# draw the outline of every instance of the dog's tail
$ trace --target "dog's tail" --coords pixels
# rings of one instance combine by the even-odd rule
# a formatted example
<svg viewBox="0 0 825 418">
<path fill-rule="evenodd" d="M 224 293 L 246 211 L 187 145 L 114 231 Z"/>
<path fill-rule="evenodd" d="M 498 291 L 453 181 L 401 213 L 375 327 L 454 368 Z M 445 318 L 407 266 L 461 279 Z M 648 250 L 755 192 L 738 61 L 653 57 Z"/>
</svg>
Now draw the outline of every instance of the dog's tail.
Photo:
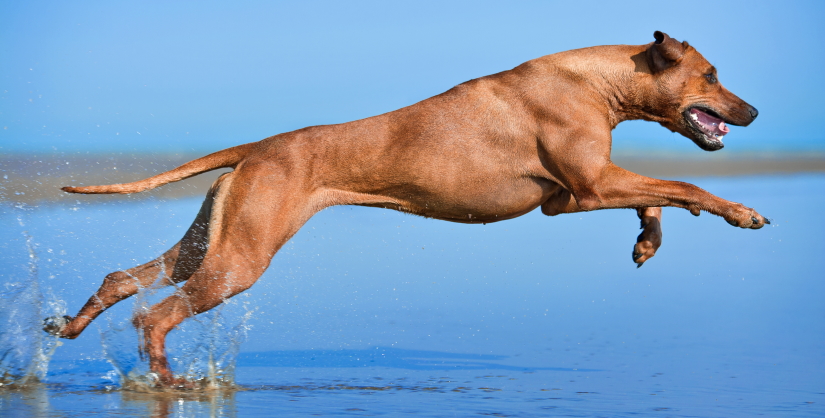
<svg viewBox="0 0 825 418">
<path fill-rule="evenodd" d="M 193 176 L 219 168 L 230 167 L 234 168 L 254 147 L 255 143 L 250 143 L 229 148 L 186 163 L 174 169 L 143 180 L 129 183 L 119 184 L 78 187 L 67 186 L 62 188 L 63 191 L 71 193 L 94 194 L 130 194 L 152 189 L 168 183 L 179 181 Z"/>
</svg>

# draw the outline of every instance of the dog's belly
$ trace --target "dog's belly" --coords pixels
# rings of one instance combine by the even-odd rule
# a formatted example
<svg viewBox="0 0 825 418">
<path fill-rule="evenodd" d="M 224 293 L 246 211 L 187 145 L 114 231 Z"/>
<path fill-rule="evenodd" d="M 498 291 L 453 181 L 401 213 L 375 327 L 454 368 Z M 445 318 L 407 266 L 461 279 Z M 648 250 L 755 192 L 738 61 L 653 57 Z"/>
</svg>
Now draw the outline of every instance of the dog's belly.
<svg viewBox="0 0 825 418">
<path fill-rule="evenodd" d="M 490 223 L 513 218 L 526 214 L 539 206 L 551 196 L 559 187 L 556 183 L 543 179 L 522 179 L 514 182 L 504 182 L 484 187 L 468 187 L 448 192 L 431 188 L 418 188 L 413 192 L 409 186 L 399 190 L 394 190 L 383 193 L 372 201 L 354 204 L 392 209 L 432 218 L 464 223 Z"/>
</svg>

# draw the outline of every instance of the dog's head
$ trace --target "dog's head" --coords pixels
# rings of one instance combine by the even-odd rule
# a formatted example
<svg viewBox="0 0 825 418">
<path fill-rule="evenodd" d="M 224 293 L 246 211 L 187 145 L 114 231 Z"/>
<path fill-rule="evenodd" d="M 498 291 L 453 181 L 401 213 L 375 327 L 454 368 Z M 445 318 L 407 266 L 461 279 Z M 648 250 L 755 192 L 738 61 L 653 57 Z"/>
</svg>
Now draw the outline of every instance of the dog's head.
<svg viewBox="0 0 825 418">
<path fill-rule="evenodd" d="M 758 111 L 722 86 L 717 77 L 717 70 L 704 57 L 686 42 L 679 42 L 662 32 L 654 32 L 655 41 L 646 50 L 647 63 L 654 81 L 653 107 L 662 119 L 657 119 L 662 125 L 691 139 L 701 148 L 707 151 L 715 151 L 724 147 L 722 139 L 729 131 L 728 125 L 747 126 L 757 117 Z"/>
</svg>

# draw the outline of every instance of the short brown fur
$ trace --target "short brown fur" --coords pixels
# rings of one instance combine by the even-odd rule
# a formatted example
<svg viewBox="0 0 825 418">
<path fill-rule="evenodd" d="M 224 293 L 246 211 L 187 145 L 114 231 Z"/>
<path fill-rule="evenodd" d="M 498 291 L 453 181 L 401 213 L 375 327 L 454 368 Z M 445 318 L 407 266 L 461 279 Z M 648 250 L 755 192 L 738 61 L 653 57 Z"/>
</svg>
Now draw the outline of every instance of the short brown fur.
<svg viewBox="0 0 825 418">
<path fill-rule="evenodd" d="M 661 206 L 683 207 L 697 216 L 702 210 L 720 216 L 736 227 L 758 229 L 769 221 L 748 207 L 722 199 L 688 183 L 652 179 L 625 170 L 611 163 L 611 131 L 622 121 L 636 119 L 654 121 L 695 141 L 702 149 L 717 150 L 722 145 L 700 135 L 685 118 L 688 108 L 698 105 L 715 113 L 728 124 L 747 125 L 756 117 L 756 110 L 714 81 L 717 71 L 692 47 L 657 31 L 654 44 L 601 46 L 557 53 L 526 62 L 513 69 L 463 83 L 442 94 L 392 112 L 339 125 L 313 126 L 218 152 L 145 180 L 127 184 L 63 188 L 72 193 L 134 193 L 221 167 L 235 167 L 215 182 L 194 222 L 181 241 L 156 260 L 123 272 L 112 272 L 77 315 L 64 324 L 52 322 L 46 329 L 65 338 L 75 338 L 103 311 L 154 282 L 163 273 L 163 285 L 185 282 L 178 291 L 133 319 L 144 338 L 142 346 L 161 385 L 181 384 L 169 368 L 164 347 L 166 334 L 186 318 L 207 311 L 255 283 L 277 251 L 315 212 L 333 205 L 378 206 L 453 222 L 486 223 L 513 218 L 539 208 L 547 215 L 616 208 L 636 208 L 643 230 L 634 247 L 633 259 L 639 266 L 653 256 L 661 244 Z"/>
</svg>

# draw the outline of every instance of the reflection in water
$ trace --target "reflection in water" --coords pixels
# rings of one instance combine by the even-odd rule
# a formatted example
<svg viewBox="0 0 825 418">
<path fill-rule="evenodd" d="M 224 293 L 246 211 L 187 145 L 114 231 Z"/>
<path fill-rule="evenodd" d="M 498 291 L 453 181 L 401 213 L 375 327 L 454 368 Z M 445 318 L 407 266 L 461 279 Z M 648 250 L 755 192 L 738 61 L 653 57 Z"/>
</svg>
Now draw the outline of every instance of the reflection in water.
<svg viewBox="0 0 825 418">
<path fill-rule="evenodd" d="M 0 413 L 4 410 L 14 413 L 18 416 L 30 416 L 34 417 L 49 416 L 53 410 L 50 404 L 50 395 L 46 384 L 35 382 L 30 382 L 26 384 L 20 384 L 17 381 L 13 386 L 7 387 L 3 390 L 0 390 Z"/>
<path fill-rule="evenodd" d="M 235 402 L 235 394 L 238 390 L 213 390 L 200 392 L 184 391 L 167 391 L 139 392 L 124 390 L 79 390 L 75 387 L 53 384 L 31 383 L 24 386 L 17 386 L 0 390 L 0 416 L 40 417 L 62 415 L 59 411 L 73 416 L 81 412 L 87 403 L 104 405 L 109 415 L 162 418 L 174 416 L 185 417 L 234 417 L 238 414 Z"/>
<path fill-rule="evenodd" d="M 127 410 L 145 410 L 145 416 L 150 416 L 154 418 L 163 418 L 171 416 L 192 417 L 236 417 L 235 396 L 235 390 L 216 390 L 203 392 L 183 392 L 179 391 L 159 392 L 144 392 L 122 391 L 118 392 L 121 400 L 121 408 Z"/>
</svg>

